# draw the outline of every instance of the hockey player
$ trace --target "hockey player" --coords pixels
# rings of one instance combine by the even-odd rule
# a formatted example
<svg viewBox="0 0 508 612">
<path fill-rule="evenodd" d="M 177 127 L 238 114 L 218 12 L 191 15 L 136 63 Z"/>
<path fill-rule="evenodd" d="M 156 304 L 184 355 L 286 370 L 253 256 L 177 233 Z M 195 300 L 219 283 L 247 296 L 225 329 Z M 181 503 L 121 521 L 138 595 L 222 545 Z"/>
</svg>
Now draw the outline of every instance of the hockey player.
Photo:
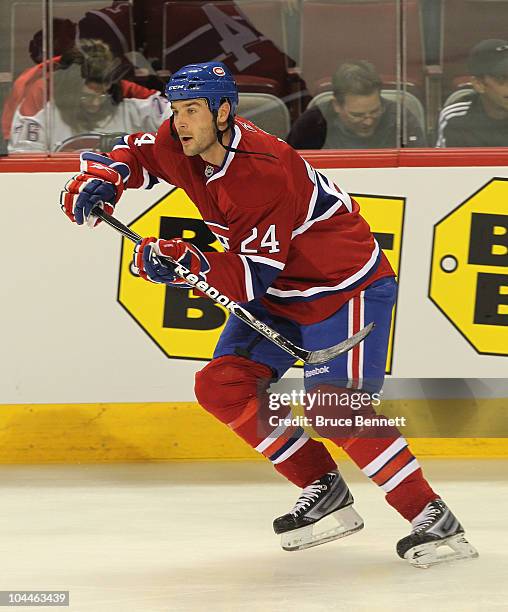
<svg viewBox="0 0 508 612">
<path fill-rule="evenodd" d="M 127 136 L 107 155 L 82 153 L 80 173 L 68 182 L 60 200 L 63 211 L 78 225 L 97 223 L 91 212 L 95 205 L 104 205 L 110 213 L 126 188 L 150 188 L 160 180 L 182 187 L 199 209 L 204 221 L 224 246 L 225 252 L 202 252 L 194 245 L 179 238 L 168 240 L 146 237 L 135 246 L 134 264 L 143 279 L 174 286 L 185 286 L 169 265 L 162 264 L 158 256 L 169 256 L 237 302 L 245 303 L 254 315 L 287 337 L 312 350 L 325 347 L 358 331 L 366 322 L 375 321 L 375 329 L 360 346 L 319 368 L 305 367 L 305 388 L 315 391 L 340 390 L 346 394 L 359 389 L 372 393 L 383 384 L 390 324 L 396 289 L 395 275 L 353 199 L 307 163 L 290 146 L 236 115 L 238 100 L 237 86 L 229 70 L 218 62 L 189 65 L 172 74 L 165 91 L 174 113 L 156 133 L 138 133 Z M 291 367 L 295 359 L 235 318 L 230 317 L 215 349 L 214 358 L 196 376 L 195 395 L 202 406 L 270 460 L 277 471 L 303 490 L 292 510 L 273 522 L 285 550 L 300 550 L 354 533 L 364 526 L 353 505 L 353 498 L 325 445 L 311 438 L 303 427 L 281 424 L 267 431 L 265 423 L 260 424 L 269 386 Z M 445 559 L 472 557 L 478 554 L 465 539 L 462 526 L 426 481 L 403 436 L 394 428 L 367 435 L 361 430 L 342 431 L 330 436 L 367 475 L 386 492 L 386 501 L 413 524 L 411 534 L 398 542 L 397 553 L 415 565 L 427 566 Z M 452 552 L 438 557 L 437 548 L 447 544 Z M 344 407 L 322 406 L 327 413 L 344 411 Z M 337 521 L 331 529 L 323 528 L 329 516 Z M 375 414 L 369 405 L 362 412 Z"/>
</svg>

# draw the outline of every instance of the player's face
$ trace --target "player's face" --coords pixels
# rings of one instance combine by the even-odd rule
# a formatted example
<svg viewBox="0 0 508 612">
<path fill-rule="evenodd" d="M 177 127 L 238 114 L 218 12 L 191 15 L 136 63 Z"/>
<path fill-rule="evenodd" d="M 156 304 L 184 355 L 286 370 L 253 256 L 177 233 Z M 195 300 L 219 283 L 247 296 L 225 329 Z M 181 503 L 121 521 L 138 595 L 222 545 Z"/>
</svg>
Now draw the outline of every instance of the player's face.
<svg viewBox="0 0 508 612">
<path fill-rule="evenodd" d="M 381 98 L 379 92 L 375 92 L 368 95 L 346 94 L 343 103 L 339 104 L 336 100 L 333 100 L 334 107 L 344 125 L 359 137 L 367 138 L 373 135 L 376 129 L 384 110 Z"/>
<path fill-rule="evenodd" d="M 473 82 L 475 88 L 482 96 L 484 107 L 488 115 L 495 119 L 503 119 L 508 117 L 508 75 L 502 77 L 486 76 L 474 79 Z"/>
<path fill-rule="evenodd" d="M 212 114 L 208 107 L 206 100 L 202 99 L 195 99 L 172 102 L 172 106 L 174 121 L 174 125 L 182 146 L 184 154 L 188 156 L 192 156 L 205 154 L 212 147 L 217 144 L 216 128 L 215 128 Z"/>
</svg>

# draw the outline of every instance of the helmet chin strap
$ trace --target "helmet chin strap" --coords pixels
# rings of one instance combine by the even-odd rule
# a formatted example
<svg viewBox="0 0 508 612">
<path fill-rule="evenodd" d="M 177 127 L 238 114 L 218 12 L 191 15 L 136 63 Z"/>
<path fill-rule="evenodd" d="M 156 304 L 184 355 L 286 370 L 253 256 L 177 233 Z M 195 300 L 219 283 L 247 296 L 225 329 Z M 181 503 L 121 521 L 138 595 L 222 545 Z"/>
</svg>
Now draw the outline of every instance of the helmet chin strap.
<svg viewBox="0 0 508 612">
<path fill-rule="evenodd" d="M 212 111 L 216 130 L 217 139 L 219 143 L 225 150 L 229 152 L 268 156 L 275 159 L 279 159 L 271 153 L 250 151 L 234 148 L 223 143 L 223 135 L 229 130 L 233 131 L 234 123 L 234 116 L 228 115 L 227 126 L 224 130 L 220 130 L 218 126 L 218 111 Z M 170 116 L 170 132 L 174 140 L 180 141 L 174 125 L 174 117 Z"/>
<path fill-rule="evenodd" d="M 213 110 L 213 115 L 216 127 L 217 139 L 219 143 L 225 150 L 229 152 L 249 154 L 258 155 L 262 155 L 270 157 L 275 159 L 279 159 L 276 156 L 270 153 L 249 151 L 235 148 L 230 146 L 223 143 L 223 137 L 225 133 L 229 130 L 233 131 L 234 123 L 234 117 L 230 114 L 227 121 L 227 126 L 224 130 L 220 130 L 218 126 L 218 112 Z"/>
</svg>

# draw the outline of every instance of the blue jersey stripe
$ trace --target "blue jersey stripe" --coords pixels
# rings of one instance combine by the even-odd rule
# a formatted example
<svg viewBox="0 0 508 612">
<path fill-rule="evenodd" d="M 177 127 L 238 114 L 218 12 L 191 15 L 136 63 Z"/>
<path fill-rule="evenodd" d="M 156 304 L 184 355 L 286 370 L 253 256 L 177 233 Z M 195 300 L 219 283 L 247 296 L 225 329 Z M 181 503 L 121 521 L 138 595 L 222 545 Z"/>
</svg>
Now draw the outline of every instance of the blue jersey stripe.
<svg viewBox="0 0 508 612">
<path fill-rule="evenodd" d="M 280 269 L 260 262 L 253 262 L 249 257 L 244 255 L 243 258 L 247 264 L 250 271 L 250 280 L 252 288 L 252 291 L 254 298 L 262 296 L 265 294 L 266 290 L 274 281 L 281 271 Z"/>
<path fill-rule="evenodd" d="M 338 193 L 330 193 L 325 190 L 326 180 L 318 171 L 316 173 L 318 193 L 312 214 L 309 220 L 315 220 L 323 216 L 332 208 L 338 205 L 344 204 L 343 200 Z"/>
<path fill-rule="evenodd" d="M 272 455 L 269 458 L 270 461 L 274 461 L 290 448 L 304 433 L 303 427 L 298 427 L 295 431 L 292 437 L 277 451 Z"/>
</svg>

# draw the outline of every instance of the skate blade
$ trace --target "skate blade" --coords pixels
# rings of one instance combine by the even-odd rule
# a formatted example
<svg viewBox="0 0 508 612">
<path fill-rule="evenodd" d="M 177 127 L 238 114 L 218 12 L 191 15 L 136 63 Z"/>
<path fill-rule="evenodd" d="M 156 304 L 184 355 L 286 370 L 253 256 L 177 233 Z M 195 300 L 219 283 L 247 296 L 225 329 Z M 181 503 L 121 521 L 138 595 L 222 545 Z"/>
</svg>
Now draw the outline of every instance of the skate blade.
<svg viewBox="0 0 508 612">
<path fill-rule="evenodd" d="M 317 522 L 301 528 L 286 532 L 281 535 L 281 545 L 284 550 L 289 551 L 295 551 L 302 550 L 323 544 L 338 539 L 348 536 L 362 529 L 364 525 L 363 520 L 352 506 L 350 505 L 326 516 Z M 321 530 L 317 533 L 313 532 L 318 528 Z"/>
<path fill-rule="evenodd" d="M 434 565 L 467 559 L 477 558 L 479 555 L 475 548 L 469 543 L 463 534 L 458 534 L 436 542 L 431 542 L 419 545 L 407 551 L 404 557 L 410 564 L 417 568 L 426 569 Z"/>
</svg>

